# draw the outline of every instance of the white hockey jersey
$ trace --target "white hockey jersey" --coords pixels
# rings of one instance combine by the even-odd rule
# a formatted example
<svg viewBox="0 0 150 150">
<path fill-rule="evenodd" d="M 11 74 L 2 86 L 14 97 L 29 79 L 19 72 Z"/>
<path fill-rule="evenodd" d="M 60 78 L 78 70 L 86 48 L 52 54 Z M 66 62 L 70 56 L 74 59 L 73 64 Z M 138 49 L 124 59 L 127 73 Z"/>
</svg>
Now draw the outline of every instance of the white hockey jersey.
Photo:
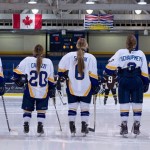
<svg viewBox="0 0 150 150">
<path fill-rule="evenodd" d="M 48 81 L 52 83 L 54 83 L 54 70 L 53 65 L 50 59 L 44 58 L 43 57 L 41 68 L 39 74 L 37 73 L 36 68 L 36 62 L 37 58 L 33 57 L 26 57 L 26 58 L 22 60 L 16 69 L 14 69 L 14 72 L 18 74 L 27 74 L 28 84 L 28 89 L 29 93 L 32 98 L 46 98 L 48 91 Z"/>
<path fill-rule="evenodd" d="M 0 77 L 3 77 L 3 70 L 2 66 L 1 57 L 0 59 Z"/>
<path fill-rule="evenodd" d="M 134 65 L 136 69 L 137 68 L 140 67 L 141 69 L 141 76 L 145 77 L 143 78 L 148 78 L 148 70 L 147 61 L 145 55 L 141 50 L 137 50 L 131 51 L 131 54 L 128 49 L 121 49 L 119 50 L 109 59 L 109 63 L 107 64 L 106 69 L 110 70 L 112 71 L 117 69 L 117 67 L 120 67 L 122 69 L 127 68 Z"/>
<path fill-rule="evenodd" d="M 64 72 L 68 70 L 69 84 L 69 90 L 72 95 L 81 96 L 87 96 L 89 93 L 91 89 L 91 82 L 90 78 L 92 78 L 96 80 L 98 80 L 97 71 L 97 63 L 96 59 L 92 54 L 86 53 L 84 55 L 84 59 L 85 67 L 84 72 L 82 76 L 78 73 L 77 62 L 77 52 L 71 52 L 67 54 L 60 60 L 58 72 Z"/>
</svg>

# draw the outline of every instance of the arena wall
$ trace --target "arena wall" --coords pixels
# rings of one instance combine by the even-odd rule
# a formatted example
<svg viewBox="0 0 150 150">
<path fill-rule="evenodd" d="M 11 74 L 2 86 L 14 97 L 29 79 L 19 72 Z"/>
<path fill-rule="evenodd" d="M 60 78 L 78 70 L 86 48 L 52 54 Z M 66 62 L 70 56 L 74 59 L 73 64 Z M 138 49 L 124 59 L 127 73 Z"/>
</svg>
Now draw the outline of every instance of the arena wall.
<svg viewBox="0 0 150 150">
<path fill-rule="evenodd" d="M 32 53 L 32 51 L 34 47 L 36 44 L 40 44 L 44 46 L 45 48 L 46 38 L 45 34 L 35 35 L 29 34 L 31 35 L 12 34 L 1 34 L 0 37 L 0 54 L 25 54 Z M 91 53 L 96 54 L 114 54 L 118 49 L 127 47 L 126 46 L 125 43 L 127 34 L 107 34 L 93 33 L 89 33 L 88 39 L 90 50 Z M 150 36 L 146 36 L 140 35 L 139 38 L 139 49 L 143 50 L 146 54 L 150 54 Z"/>
</svg>

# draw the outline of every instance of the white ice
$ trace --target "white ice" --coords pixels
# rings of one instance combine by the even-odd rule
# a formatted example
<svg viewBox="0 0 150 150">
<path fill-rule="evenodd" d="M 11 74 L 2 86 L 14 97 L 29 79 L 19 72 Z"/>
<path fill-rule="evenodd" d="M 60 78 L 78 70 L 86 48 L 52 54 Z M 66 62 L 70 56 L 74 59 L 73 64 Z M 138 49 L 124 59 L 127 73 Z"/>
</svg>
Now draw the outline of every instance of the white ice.
<svg viewBox="0 0 150 150">
<path fill-rule="evenodd" d="M 132 114 L 133 116 L 132 110 L 130 113 L 128 129 L 129 127 L 129 133 L 128 138 L 124 138 L 119 135 L 120 127 L 119 104 L 115 106 L 113 98 L 110 96 L 105 107 L 103 104 L 103 96 L 97 98 L 97 102 L 96 107 L 97 105 L 96 116 L 96 132 L 94 133 L 90 132 L 86 137 L 82 137 L 80 132 L 81 126 L 80 116 L 80 112 L 78 109 L 78 114 L 77 118 L 76 123 L 77 132 L 76 137 L 71 137 L 69 130 L 68 123 L 67 111 L 68 107 L 67 105 L 63 105 L 57 96 L 57 110 L 60 118 L 62 129 L 64 131 L 60 132 L 59 126 L 54 107 L 50 101 L 45 124 L 45 135 L 41 137 L 38 137 L 36 131 L 37 125 L 36 112 L 34 112 L 32 118 L 30 127 L 30 131 L 29 135 L 24 135 L 23 130 L 23 120 L 22 116 L 23 112 L 21 108 L 22 97 L 8 97 L 4 96 L 6 106 L 10 125 L 11 129 L 18 133 L 18 135 L 13 135 L 9 134 L 6 122 L 2 101 L 0 101 L 0 150 L 149 150 L 150 144 L 150 98 L 144 98 L 143 113 L 141 123 L 141 133 L 136 139 L 131 132 L 133 121 Z M 93 128 L 93 105 L 92 103 L 90 108 L 91 114 L 89 124 L 89 126 Z M 64 102 L 68 101 L 64 97 Z"/>
</svg>

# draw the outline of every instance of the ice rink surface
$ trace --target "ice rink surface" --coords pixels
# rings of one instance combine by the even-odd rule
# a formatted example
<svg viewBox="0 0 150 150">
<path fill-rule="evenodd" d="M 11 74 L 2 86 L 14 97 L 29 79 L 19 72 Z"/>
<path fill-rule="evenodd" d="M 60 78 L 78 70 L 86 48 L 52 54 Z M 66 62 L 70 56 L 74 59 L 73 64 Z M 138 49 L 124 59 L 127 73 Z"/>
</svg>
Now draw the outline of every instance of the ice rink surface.
<svg viewBox="0 0 150 150">
<path fill-rule="evenodd" d="M 8 117 L 11 129 L 19 135 L 14 135 L 9 133 L 8 130 L 5 117 L 2 101 L 0 101 L 0 150 L 149 150 L 150 144 L 150 98 L 144 98 L 143 109 L 143 114 L 141 122 L 141 134 L 135 138 L 131 131 L 132 126 L 133 122 L 132 111 L 130 111 L 129 123 L 128 125 L 129 131 L 128 138 L 124 138 L 119 135 L 120 127 L 119 104 L 115 105 L 112 97 L 109 97 L 108 101 L 106 106 L 103 105 L 103 96 L 97 98 L 97 102 L 96 107 L 97 107 L 96 114 L 96 133 L 90 132 L 86 137 L 82 137 L 80 132 L 81 128 L 80 113 L 80 107 L 78 110 L 78 114 L 77 118 L 76 123 L 77 132 L 76 137 L 71 137 L 69 130 L 67 113 L 68 107 L 67 105 L 63 105 L 57 96 L 57 110 L 59 114 L 60 119 L 63 132 L 61 132 L 59 126 L 54 106 L 53 106 L 51 101 L 50 101 L 45 124 L 45 135 L 41 137 L 38 137 L 36 132 L 37 128 L 37 123 L 36 112 L 34 112 L 32 118 L 30 126 L 30 132 L 27 136 L 23 132 L 23 120 L 22 116 L 23 112 L 21 108 L 22 97 L 8 97 L 4 96 L 5 104 L 7 109 Z M 91 114 L 89 122 L 89 126 L 93 128 L 93 105 L 92 103 L 90 108 Z M 64 97 L 64 102 L 68 101 Z"/>
</svg>

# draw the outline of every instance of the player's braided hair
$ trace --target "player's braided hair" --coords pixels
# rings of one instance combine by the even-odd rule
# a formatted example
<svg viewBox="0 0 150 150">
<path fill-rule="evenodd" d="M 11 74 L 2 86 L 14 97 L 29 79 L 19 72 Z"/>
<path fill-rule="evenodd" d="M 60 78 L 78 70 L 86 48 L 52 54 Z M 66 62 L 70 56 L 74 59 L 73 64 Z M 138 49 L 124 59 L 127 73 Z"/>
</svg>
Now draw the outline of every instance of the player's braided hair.
<svg viewBox="0 0 150 150">
<path fill-rule="evenodd" d="M 82 38 L 80 38 L 77 42 L 76 46 L 78 50 L 77 53 L 77 57 L 78 63 L 77 61 L 78 65 L 78 71 L 80 75 L 82 75 L 85 67 L 84 60 L 84 53 L 86 50 L 88 46 L 86 39 Z"/>
<path fill-rule="evenodd" d="M 33 55 L 37 58 L 36 67 L 38 74 L 40 72 L 41 64 L 42 64 L 42 60 L 44 52 L 44 51 L 43 47 L 39 44 L 35 46 L 33 53 Z"/>
<path fill-rule="evenodd" d="M 130 51 L 132 51 L 136 46 L 137 40 L 136 42 L 136 37 L 132 34 L 131 34 L 127 36 L 126 45 L 127 49 Z"/>
</svg>

